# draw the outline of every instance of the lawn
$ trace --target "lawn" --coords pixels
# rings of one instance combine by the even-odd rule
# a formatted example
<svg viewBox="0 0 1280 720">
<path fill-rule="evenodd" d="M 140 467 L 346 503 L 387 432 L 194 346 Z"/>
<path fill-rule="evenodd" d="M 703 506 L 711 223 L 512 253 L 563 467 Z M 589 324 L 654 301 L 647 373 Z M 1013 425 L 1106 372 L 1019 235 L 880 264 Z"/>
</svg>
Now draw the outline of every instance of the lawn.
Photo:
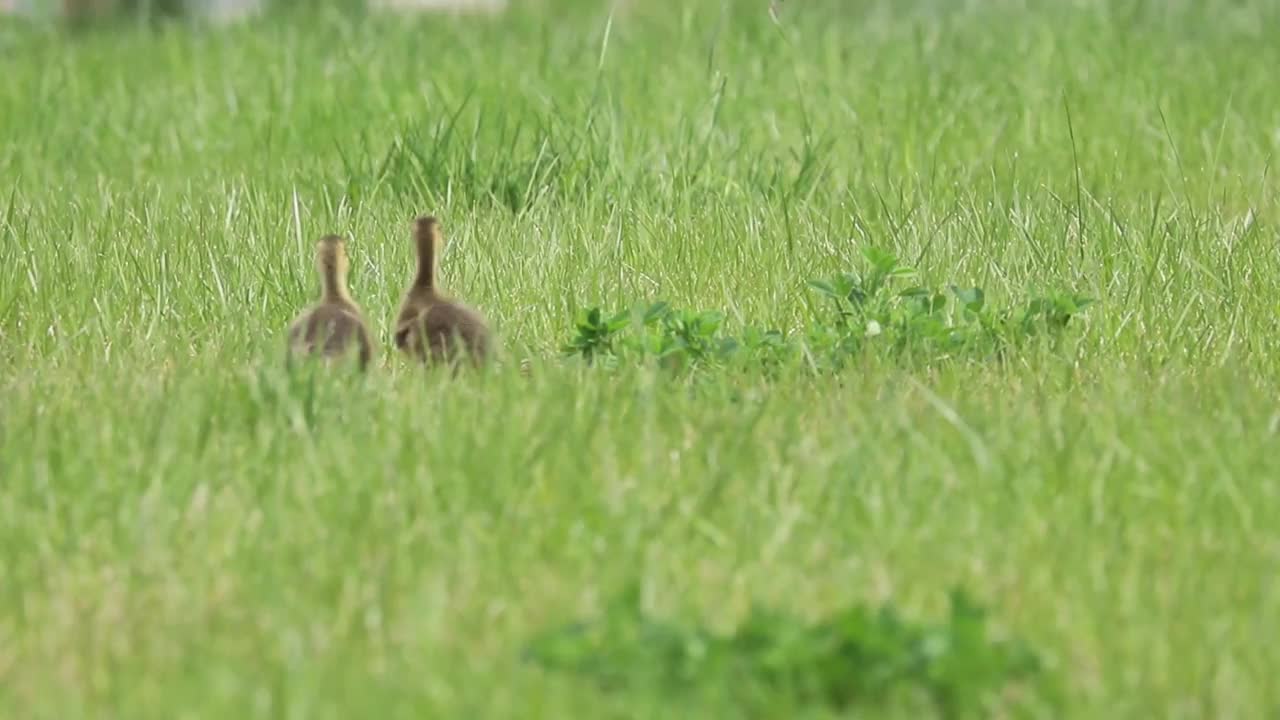
<svg viewBox="0 0 1280 720">
<path fill-rule="evenodd" d="M 1265 0 L 1016 2 L 786 0 L 772 18 L 767 2 L 598 3 L 547 0 L 491 16 L 271 15 L 224 27 L 122 25 L 73 31 L 0 19 L 0 716 L 8 718 L 269 718 L 924 717 L 935 711 L 921 682 L 839 707 L 767 679 L 763 661 L 742 650 L 736 675 L 694 662 L 682 683 L 656 679 L 675 660 L 619 631 L 589 650 L 586 666 L 623 658 L 623 681 L 602 685 L 586 670 L 537 661 L 536 640 L 572 622 L 627 624 L 617 599 L 637 589 L 642 619 L 729 638 L 755 608 L 774 612 L 782 630 L 858 607 L 894 609 L 908 624 L 946 625 L 949 593 L 960 588 L 986 609 L 991 636 L 1019 639 L 1040 658 L 1040 674 L 983 695 L 987 716 L 1102 718 L 1265 718 L 1280 712 L 1280 239 L 1272 158 L 1280 148 L 1279 9 Z M 949 318 L 961 318 L 957 288 L 981 287 L 991 308 L 1020 308 L 1055 293 L 1094 300 L 1055 336 L 1016 337 L 998 353 L 930 346 L 902 352 L 859 320 L 838 367 L 815 361 L 809 341 L 840 320 L 812 280 L 863 272 L 875 251 L 917 271 L 901 284 L 941 289 Z M 391 347 L 389 324 L 413 271 L 412 219 L 435 213 L 447 234 L 441 281 L 490 317 L 503 353 L 489 369 L 453 377 L 409 365 Z M 660 300 L 679 310 L 723 312 L 723 335 L 775 328 L 795 351 L 764 369 L 753 352 L 674 367 L 633 349 L 592 365 L 563 353 L 590 307 L 613 313 Z M 380 345 L 370 372 L 284 366 L 288 322 L 317 295 L 312 245 L 328 231 L 347 235 L 352 289 Z M 853 686 L 881 666 L 868 660 L 837 682 Z"/>
</svg>

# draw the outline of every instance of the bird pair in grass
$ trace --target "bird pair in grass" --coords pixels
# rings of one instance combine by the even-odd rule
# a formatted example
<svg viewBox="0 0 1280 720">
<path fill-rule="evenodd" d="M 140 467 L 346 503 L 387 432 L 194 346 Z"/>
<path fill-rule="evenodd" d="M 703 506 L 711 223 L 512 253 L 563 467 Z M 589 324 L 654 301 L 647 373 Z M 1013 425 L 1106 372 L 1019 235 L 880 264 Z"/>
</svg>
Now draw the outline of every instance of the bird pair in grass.
<svg viewBox="0 0 1280 720">
<path fill-rule="evenodd" d="M 417 272 L 403 299 L 395 322 L 393 338 L 397 349 L 426 364 L 451 364 L 462 361 L 479 366 L 491 353 L 491 333 L 483 316 L 469 305 L 444 293 L 437 284 L 437 262 L 442 241 L 439 221 L 430 215 L 415 219 L 413 234 L 418 258 Z M 373 344 L 361 310 L 350 294 L 346 282 L 348 264 L 344 238 L 327 234 L 316 245 L 316 262 L 321 281 L 321 299 L 294 319 L 289 329 L 289 355 L 319 356 L 328 359 L 343 357 L 355 350 L 361 370 L 366 368 L 373 354 Z"/>
</svg>

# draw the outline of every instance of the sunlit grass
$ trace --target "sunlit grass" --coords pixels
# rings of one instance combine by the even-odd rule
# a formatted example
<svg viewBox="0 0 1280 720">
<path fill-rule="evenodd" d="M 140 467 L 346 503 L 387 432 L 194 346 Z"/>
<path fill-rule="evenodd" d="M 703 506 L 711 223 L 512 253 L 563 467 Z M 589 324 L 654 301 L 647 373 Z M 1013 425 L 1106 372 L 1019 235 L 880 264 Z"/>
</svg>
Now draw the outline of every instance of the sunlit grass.
<svg viewBox="0 0 1280 720">
<path fill-rule="evenodd" d="M 9 717 L 686 717 L 661 693 L 607 692 L 521 661 L 524 643 L 541 631 L 598 611 L 622 588 L 639 581 L 650 612 L 728 630 L 757 602 L 813 618 L 854 602 L 891 603 L 912 617 L 942 617 L 950 588 L 962 585 L 991 609 L 993 623 L 1033 644 L 1068 691 L 1060 714 L 1075 717 L 1257 717 L 1278 711 L 1279 523 L 1280 260 L 1270 162 L 1280 144 L 1273 9 L 1267 3 L 988 3 L 976 8 L 919 0 L 908 3 L 786 2 L 775 24 L 764 3 L 595 6 L 529 7 L 498 17 L 272 17 L 229 28 L 122 28 L 74 33 L 0 24 L 0 554 L 0 714 Z M 772 379 L 737 372 L 681 380 L 645 367 L 587 370 L 559 358 L 580 309 L 665 300 L 680 308 L 723 310 L 729 331 L 749 325 L 801 332 L 825 311 L 806 282 L 857 268 L 868 245 L 897 253 L 930 285 L 980 286 L 999 307 L 1062 288 L 1097 298 L 1070 342 L 993 361 L 902 362 L 870 352 L 834 378 L 792 369 Z M 415 371 L 390 350 L 388 324 L 413 269 L 408 223 L 421 211 L 440 215 L 447 237 L 442 282 L 488 315 L 504 340 L 501 364 L 455 383 Z M 369 375 L 285 373 L 283 330 L 315 293 L 310 247 L 326 231 L 348 235 L 352 289 L 382 347 Z M 732 717 L 732 697 L 688 707 L 689 716 Z"/>
</svg>

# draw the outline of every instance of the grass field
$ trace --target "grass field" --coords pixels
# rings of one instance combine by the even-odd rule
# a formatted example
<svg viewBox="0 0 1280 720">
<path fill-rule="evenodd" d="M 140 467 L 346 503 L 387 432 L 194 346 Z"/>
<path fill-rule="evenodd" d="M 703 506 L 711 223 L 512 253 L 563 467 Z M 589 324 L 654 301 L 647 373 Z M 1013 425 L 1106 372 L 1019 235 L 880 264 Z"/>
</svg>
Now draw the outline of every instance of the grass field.
<svg viewBox="0 0 1280 720">
<path fill-rule="evenodd" d="M 568 622 L 606 616 L 613 597 L 638 586 L 646 616 L 729 634 L 755 605 L 811 621 L 852 605 L 890 606 L 913 622 L 942 622 L 953 587 L 986 606 L 994 632 L 1019 638 L 1039 654 L 1061 697 L 1016 687 L 992 696 L 986 716 L 1280 718 L 1280 404 L 1280 239 L 1271 159 L 1280 148 L 1279 11 L 1272 2 L 787 1 L 774 22 L 763 2 L 522 5 L 501 16 L 269 16 L 226 28 L 121 27 L 69 32 L 9 20 L 0 26 L 0 710 L 2 718 L 257 718 L 920 717 L 931 710 L 911 691 L 841 710 L 779 688 L 693 677 L 693 691 L 640 681 L 612 689 L 528 659 L 530 640 Z M 870 340 L 833 374 L 795 359 L 768 373 L 727 365 L 676 373 L 641 360 L 594 368 L 561 356 L 581 310 L 655 302 L 725 313 L 725 333 L 754 325 L 800 337 L 827 312 L 808 281 L 858 269 L 869 246 L 896 254 L 929 286 L 981 286 L 991 304 L 1016 307 L 1045 292 L 1069 292 L 1097 300 L 1057 342 L 1027 342 L 1001 358 L 893 353 Z M 388 325 L 413 267 L 409 222 L 424 211 L 440 215 L 447 235 L 443 282 L 488 315 L 504 340 L 499 364 L 455 380 L 408 366 L 390 348 Z M 348 235 L 353 288 L 382 346 L 368 375 L 284 368 L 284 328 L 317 293 L 311 246 L 326 231 Z"/>
</svg>

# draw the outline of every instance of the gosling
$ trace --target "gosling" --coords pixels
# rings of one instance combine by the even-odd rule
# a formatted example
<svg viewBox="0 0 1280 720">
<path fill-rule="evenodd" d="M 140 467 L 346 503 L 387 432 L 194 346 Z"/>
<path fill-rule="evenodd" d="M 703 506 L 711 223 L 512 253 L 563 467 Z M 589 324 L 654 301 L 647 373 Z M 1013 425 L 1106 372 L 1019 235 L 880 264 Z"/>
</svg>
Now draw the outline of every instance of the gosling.
<svg viewBox="0 0 1280 720">
<path fill-rule="evenodd" d="M 344 239 L 336 235 L 326 235 L 316 244 L 316 267 L 321 280 L 321 299 L 294 319 L 289 329 L 290 355 L 319 355 L 327 360 L 343 357 L 354 348 L 358 351 L 359 368 L 365 371 L 372 356 L 372 341 L 360 308 L 352 298 L 347 286 L 348 262 Z"/>
<path fill-rule="evenodd" d="M 481 365 L 490 357 L 493 345 L 492 334 L 484 318 L 476 309 L 442 292 L 437 284 L 437 259 L 443 244 L 439 221 L 434 216 L 420 216 L 415 220 L 413 233 L 418 257 L 417 273 L 405 295 L 395 323 L 394 342 L 400 351 L 425 364 L 452 363 L 464 354 L 474 367 Z"/>
</svg>

